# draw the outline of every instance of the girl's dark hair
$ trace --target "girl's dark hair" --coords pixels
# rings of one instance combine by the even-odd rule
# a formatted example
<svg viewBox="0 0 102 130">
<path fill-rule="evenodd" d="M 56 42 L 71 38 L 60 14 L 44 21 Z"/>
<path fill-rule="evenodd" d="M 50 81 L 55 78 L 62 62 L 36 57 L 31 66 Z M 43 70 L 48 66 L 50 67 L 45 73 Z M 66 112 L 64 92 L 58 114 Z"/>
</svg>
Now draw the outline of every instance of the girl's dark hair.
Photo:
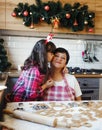
<svg viewBox="0 0 102 130">
<path fill-rule="evenodd" d="M 46 51 L 49 52 L 54 53 L 54 52 L 56 48 L 55 44 L 53 42 L 49 41 L 46 45 Z"/>
<path fill-rule="evenodd" d="M 43 39 L 41 40 L 40 40 L 37 42 L 36 43 L 32 50 L 32 51 L 29 57 L 25 60 L 24 65 L 22 68 L 24 70 L 30 69 L 29 68 L 34 66 L 38 66 L 41 73 L 46 74 L 48 69 L 47 60 L 46 45 L 45 41 L 47 41 Z"/>
<path fill-rule="evenodd" d="M 66 60 L 66 64 L 67 64 L 70 58 L 69 53 L 67 50 L 61 47 L 57 48 L 54 52 L 54 56 L 56 53 L 65 53 L 67 58 Z"/>
</svg>

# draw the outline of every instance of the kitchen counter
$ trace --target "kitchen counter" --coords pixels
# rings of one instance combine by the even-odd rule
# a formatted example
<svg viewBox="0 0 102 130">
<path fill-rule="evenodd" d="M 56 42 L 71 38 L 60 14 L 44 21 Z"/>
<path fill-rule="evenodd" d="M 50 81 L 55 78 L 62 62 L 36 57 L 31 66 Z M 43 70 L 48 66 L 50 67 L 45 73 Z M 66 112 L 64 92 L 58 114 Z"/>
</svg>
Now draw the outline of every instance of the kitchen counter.
<svg viewBox="0 0 102 130">
<path fill-rule="evenodd" d="M 8 77 L 17 77 L 18 78 L 19 77 L 21 72 L 16 70 L 12 70 L 8 72 L 6 72 L 7 74 L 4 80 L 0 80 L 0 86 L 5 86 L 7 81 Z"/>
<path fill-rule="evenodd" d="M 74 74 L 76 78 L 86 78 L 84 77 L 89 78 L 102 78 L 102 74 Z M 21 72 L 16 70 L 12 70 L 9 72 L 9 76 L 12 77 L 19 77 L 19 76 Z"/>
<path fill-rule="evenodd" d="M 12 70 L 8 72 L 7 71 L 7 75 L 5 79 L 4 80 L 0 80 L 0 86 L 5 85 L 6 85 L 6 84 L 8 77 L 12 78 L 15 77 L 13 78 L 18 78 L 20 75 L 21 71 L 19 71 L 15 69 L 16 70 Z M 102 78 L 102 74 L 74 74 L 76 78 Z"/>
<path fill-rule="evenodd" d="M 102 78 L 102 74 L 74 74 L 76 78 Z M 6 81 L 8 77 L 19 77 L 21 72 L 21 71 L 16 70 L 12 70 L 8 72 L 7 75 L 8 75 L 6 79 L 4 81 L 0 81 L 0 84 L 5 84 Z"/>
<path fill-rule="evenodd" d="M 8 76 L 11 77 L 19 77 L 21 72 L 21 71 L 16 70 L 12 70 L 8 72 Z"/>
<path fill-rule="evenodd" d="M 8 103 L 6 108 L 5 111 L 6 114 L 5 115 L 4 113 L 5 120 L 4 122 L 0 122 L 0 125 L 2 125 L 15 130 L 29 130 L 27 129 L 34 130 L 35 127 L 38 130 L 42 130 L 40 129 L 47 130 L 69 130 L 67 129 L 74 130 L 102 130 L 102 101 L 98 101 L 83 101 L 77 102 L 73 101 L 69 101 L 45 102 L 24 102 L 12 103 Z M 15 118 L 12 114 L 8 114 L 7 113 L 11 111 L 14 112 L 13 115 L 17 116 L 19 118 Z M 55 122 L 56 120 L 56 124 Z"/>
<path fill-rule="evenodd" d="M 75 77 L 78 78 L 102 78 L 102 74 L 75 74 Z"/>
</svg>

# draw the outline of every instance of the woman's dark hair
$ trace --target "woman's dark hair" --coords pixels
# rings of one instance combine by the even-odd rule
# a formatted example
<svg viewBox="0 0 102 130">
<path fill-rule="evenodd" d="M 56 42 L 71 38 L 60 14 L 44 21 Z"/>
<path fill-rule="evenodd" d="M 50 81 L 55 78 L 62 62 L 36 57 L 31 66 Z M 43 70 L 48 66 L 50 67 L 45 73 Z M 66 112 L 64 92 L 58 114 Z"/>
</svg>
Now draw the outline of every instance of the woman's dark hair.
<svg viewBox="0 0 102 130">
<path fill-rule="evenodd" d="M 46 51 L 49 52 L 54 53 L 54 52 L 56 48 L 55 44 L 53 42 L 49 41 L 46 45 Z"/>
<path fill-rule="evenodd" d="M 70 58 L 69 53 L 67 50 L 61 47 L 57 48 L 54 52 L 54 56 L 56 53 L 65 53 L 67 58 L 66 59 L 66 64 L 67 64 Z"/>
<path fill-rule="evenodd" d="M 37 42 L 36 43 L 32 50 L 32 51 L 29 57 L 25 60 L 24 65 L 22 69 L 24 70 L 29 69 L 29 68 L 34 66 L 38 66 L 41 73 L 46 74 L 48 69 L 47 60 L 46 45 L 45 41 L 47 41 L 43 39 L 41 40 L 40 40 Z"/>
</svg>

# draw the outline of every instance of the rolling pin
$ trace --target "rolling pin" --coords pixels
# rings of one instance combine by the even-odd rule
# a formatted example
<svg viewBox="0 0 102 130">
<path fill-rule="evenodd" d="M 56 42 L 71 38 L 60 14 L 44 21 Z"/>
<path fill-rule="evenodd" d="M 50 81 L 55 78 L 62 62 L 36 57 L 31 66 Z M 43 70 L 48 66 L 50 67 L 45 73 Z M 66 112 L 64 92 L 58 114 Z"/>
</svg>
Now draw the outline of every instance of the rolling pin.
<svg viewBox="0 0 102 130">
<path fill-rule="evenodd" d="M 19 119 L 20 119 L 33 122 L 36 123 L 37 123 L 49 126 L 56 127 L 57 125 L 57 119 L 54 117 L 49 117 L 34 113 L 30 113 L 25 111 L 19 110 L 14 110 L 12 111 L 5 109 L 2 111 L 7 114 L 11 114 L 15 117 Z"/>
</svg>

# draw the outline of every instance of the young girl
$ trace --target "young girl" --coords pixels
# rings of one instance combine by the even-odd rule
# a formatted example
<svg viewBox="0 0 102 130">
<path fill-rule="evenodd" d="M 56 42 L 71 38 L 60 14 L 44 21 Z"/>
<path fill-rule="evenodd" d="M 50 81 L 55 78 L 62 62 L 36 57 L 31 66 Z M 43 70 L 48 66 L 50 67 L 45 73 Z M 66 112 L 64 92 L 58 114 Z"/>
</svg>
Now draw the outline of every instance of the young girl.
<svg viewBox="0 0 102 130">
<path fill-rule="evenodd" d="M 22 68 L 22 70 L 21 74 L 16 83 L 9 97 L 10 99 L 10 101 L 17 102 L 25 101 L 29 101 L 42 100 L 43 96 L 43 91 L 47 88 L 51 86 L 52 86 L 53 82 L 54 81 L 50 80 L 46 81 L 48 76 L 48 68 L 47 51 L 48 47 L 47 46 L 51 45 L 52 50 L 55 49 L 55 45 L 53 48 L 52 45 L 53 43 L 47 43 L 46 45 L 46 40 L 39 40 L 35 45 L 29 57 L 25 60 L 24 65 Z M 52 57 L 52 53 L 51 51 L 51 55 Z"/>
<path fill-rule="evenodd" d="M 54 52 L 56 48 L 55 44 L 53 42 L 49 41 L 46 45 L 47 58 L 48 62 L 48 66 L 50 69 L 50 63 L 54 55 Z"/>
<path fill-rule="evenodd" d="M 54 82 L 54 85 L 51 87 L 47 89 L 46 90 L 45 97 L 43 98 L 47 101 L 61 101 L 65 100 L 63 101 L 74 100 L 81 100 L 81 93 L 82 95 L 80 88 L 80 87 L 75 77 L 73 76 L 75 75 L 71 75 L 67 73 L 63 73 L 63 70 L 67 63 L 68 63 L 69 59 L 69 54 L 67 50 L 63 48 L 57 48 L 54 53 L 54 55 L 51 66 L 51 70 L 49 76 Z"/>
</svg>

